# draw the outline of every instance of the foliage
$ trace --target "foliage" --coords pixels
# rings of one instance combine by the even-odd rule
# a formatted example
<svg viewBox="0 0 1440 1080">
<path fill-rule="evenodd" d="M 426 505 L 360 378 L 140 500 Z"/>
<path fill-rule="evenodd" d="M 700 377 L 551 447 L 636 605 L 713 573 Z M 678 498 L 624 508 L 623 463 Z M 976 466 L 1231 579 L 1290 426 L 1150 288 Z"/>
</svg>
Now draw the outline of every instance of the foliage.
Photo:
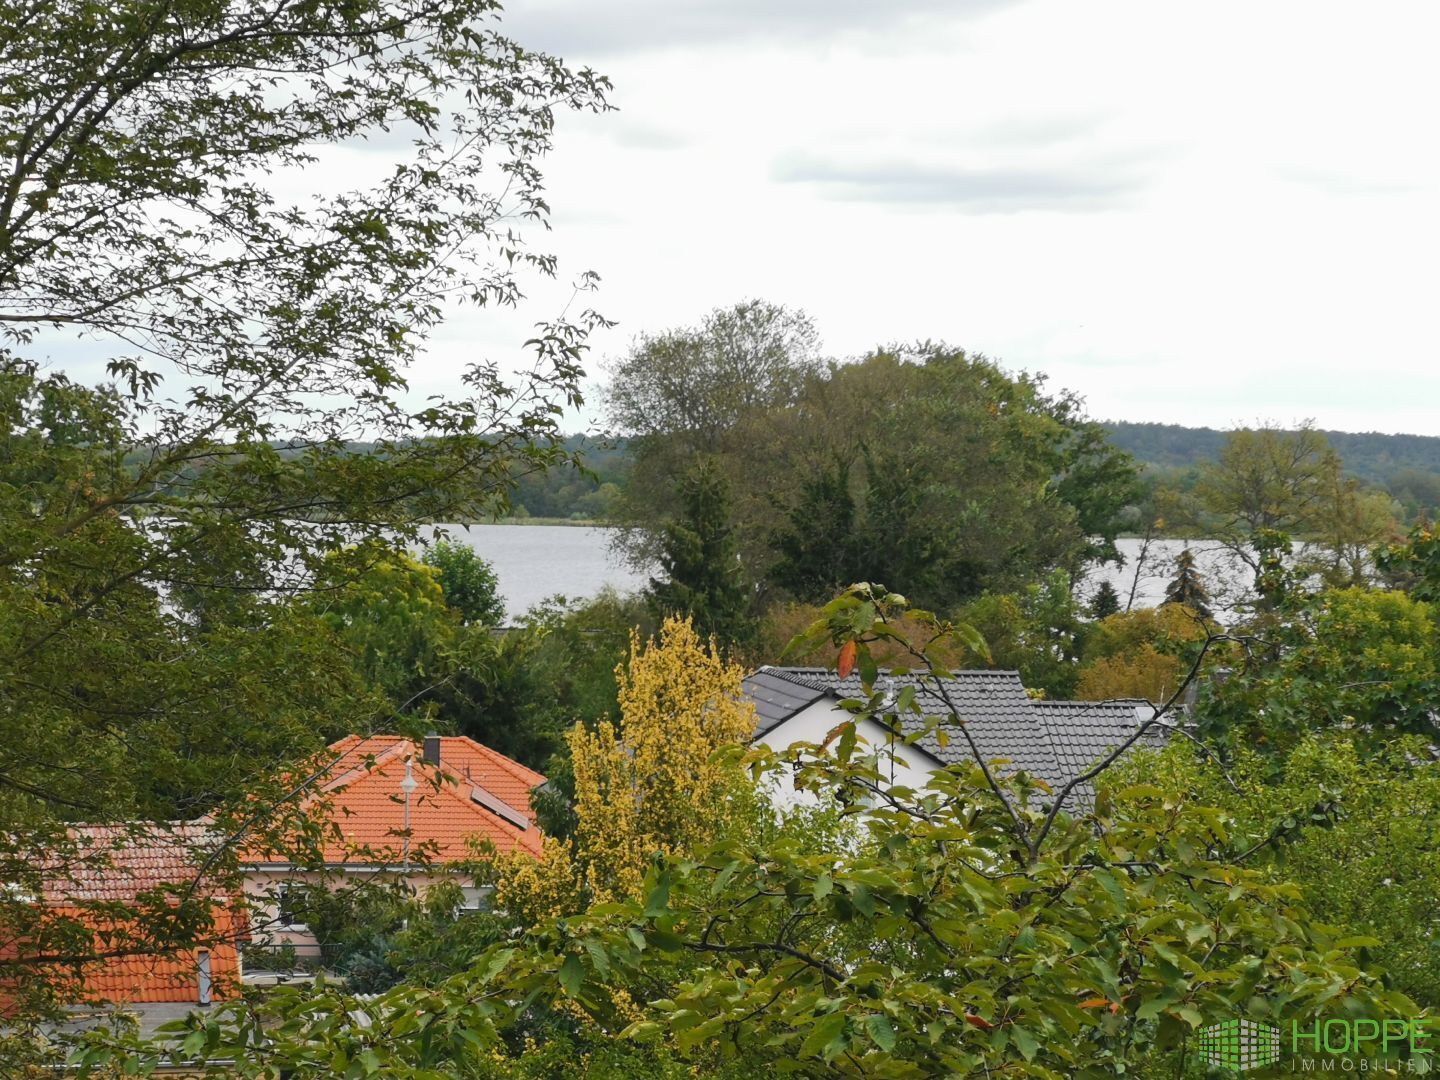
<svg viewBox="0 0 1440 1080">
<path fill-rule="evenodd" d="M 1067 574 L 1057 570 L 1038 582 L 1011 594 L 987 594 L 962 607 L 958 614 L 963 621 L 975 627 L 988 646 L 995 667 L 1018 670 L 1025 685 L 1053 699 L 1074 698 L 1078 668 L 1088 630 L 1072 592 Z"/>
<path fill-rule="evenodd" d="M 1236 1012 L 1258 1019 L 1327 1014 L 1410 1016 L 1416 1005 L 1360 967 L 1354 953 L 1374 943 L 1319 924 L 1294 888 L 1255 863 L 1283 841 L 1277 834 L 1255 842 L 1233 815 L 1178 791 L 1149 784 L 1102 783 L 1093 804 L 1068 803 L 1076 785 L 1053 793 L 977 759 L 951 766 L 920 791 L 889 786 L 876 756 L 856 736 L 858 724 L 879 710 L 913 709 L 914 698 L 890 703 L 875 687 L 875 641 L 899 642 L 891 616 L 906 609 L 902 599 L 865 585 L 831 603 L 797 647 L 828 640 L 865 680 L 853 720 L 840 724 L 828 745 L 729 753 L 759 777 L 782 772 L 851 822 L 852 844 L 828 848 L 786 831 L 731 834 L 688 853 L 656 854 L 637 893 L 534 928 L 520 941 L 491 947 L 466 971 L 427 991 L 403 986 L 364 1006 L 323 987 L 304 996 L 286 994 L 191 1021 L 193 1045 L 239 1056 L 242 1076 L 273 1068 L 362 1065 L 398 1077 L 490 1068 L 504 1032 L 538 1008 L 564 1009 L 582 1019 L 589 1040 L 637 1041 L 663 1055 L 723 1055 L 769 1071 L 858 1076 L 1008 1075 L 1102 1077 L 1165 1064 L 1183 1074 L 1187 1035 Z M 928 658 L 936 642 L 974 632 L 913 611 L 923 633 L 905 646 L 924 672 L 944 676 Z M 953 714 L 938 721 L 950 737 L 966 737 Z M 358 1007 L 367 1015 L 364 1027 L 342 1021 Z"/>
<path fill-rule="evenodd" d="M 1119 612 L 1121 607 L 1118 592 L 1110 581 L 1102 580 L 1090 602 L 1090 614 L 1092 618 L 1099 620 Z"/>
<path fill-rule="evenodd" d="M 1237 667 L 1232 676 L 1214 688 L 1200 720 L 1209 729 L 1229 732 L 1236 741 L 1261 746 L 1273 752 L 1286 750 L 1308 732 L 1328 728 L 1352 728 L 1358 736 L 1379 739 L 1401 732 L 1433 739 L 1436 725 L 1430 709 L 1440 687 L 1440 635 L 1431 606 L 1399 592 L 1351 588 L 1322 591 L 1312 596 L 1290 597 L 1264 625 L 1260 637 L 1240 636 L 1245 647 L 1235 654 Z"/>
<path fill-rule="evenodd" d="M 1393 986 L 1432 1009 L 1440 999 L 1440 957 L 1434 945 L 1433 928 L 1440 913 L 1440 865 L 1432 855 L 1440 841 L 1440 770 L 1428 748 L 1413 738 L 1400 739 L 1378 749 L 1343 732 L 1330 731 L 1303 735 L 1276 772 L 1273 761 L 1245 747 L 1238 748 L 1225 773 L 1187 744 L 1174 744 L 1160 759 L 1126 762 L 1120 772 L 1223 807 L 1234 819 L 1232 834 L 1240 842 L 1262 843 L 1274 834 L 1279 840 L 1259 849 L 1255 862 L 1277 880 L 1289 880 L 1300 886 L 1315 917 L 1376 940 L 1366 951 Z"/>
<path fill-rule="evenodd" d="M 630 471 L 630 454 L 624 440 L 603 439 L 586 435 L 571 435 L 564 439 L 563 446 L 567 454 L 573 456 L 573 462 L 543 470 L 517 469 L 512 513 L 518 517 L 558 518 L 576 520 L 606 520 L 611 518 Z"/>
<path fill-rule="evenodd" d="M 575 787 L 575 829 L 570 842 L 549 842 L 540 866 L 528 859 L 512 861 L 500 883 L 497 902 L 529 922 L 534 916 L 570 913 L 589 903 L 605 903 L 636 895 L 650 859 L 658 853 L 672 855 L 692 850 L 717 836 L 745 801 L 734 771 L 712 760 L 718 748 L 747 739 L 756 727 L 753 707 L 741 697 L 741 668 L 725 662 L 702 642 L 690 621 L 667 618 L 656 637 L 645 644 L 632 632 L 630 664 L 617 670 L 621 725 L 602 720 L 591 730 L 577 723 L 568 736 Z"/>
<path fill-rule="evenodd" d="M 1383 492 L 1370 491 L 1342 473 L 1340 458 L 1323 434 L 1306 424 L 1294 432 L 1270 427 L 1234 430 L 1227 435 L 1216 460 L 1201 465 L 1192 491 L 1170 494 L 1165 508 L 1171 529 L 1217 538 L 1261 576 L 1261 557 L 1255 546 L 1258 537 L 1281 533 L 1318 544 L 1309 561 L 1335 585 L 1363 584 L 1367 579 L 1369 549 L 1393 533 L 1393 501 Z"/>
<path fill-rule="evenodd" d="M 1440 601 L 1440 534 L 1432 525 L 1416 525 L 1410 532 L 1404 542 L 1381 547 L 1375 554 L 1377 566 L 1390 582 L 1403 588 L 1418 600 L 1433 602 Z"/>
<path fill-rule="evenodd" d="M 573 832 L 574 777 L 564 733 L 577 723 L 593 724 L 605 718 L 616 724 L 620 719 L 617 672 L 628 658 L 631 633 L 637 631 L 644 637 L 653 631 L 649 611 L 642 599 L 605 590 L 587 602 L 569 603 L 558 597 L 539 605 L 526 616 L 525 631 L 534 646 L 527 657 L 510 706 L 516 728 L 556 734 L 549 759 L 536 765 L 547 777 L 547 784 L 531 796 L 539 823 L 548 836 L 563 840 Z"/>
<path fill-rule="evenodd" d="M 1367 484 L 1384 486 L 1415 511 L 1428 507 L 1440 507 L 1440 437 L 1407 434 L 1363 433 L 1320 431 L 1341 457 L 1346 473 Z M 1166 424 L 1107 421 L 1104 426 L 1113 445 L 1130 453 L 1150 471 L 1154 469 L 1186 469 L 1217 459 L 1228 433 L 1217 429 Z"/>
<path fill-rule="evenodd" d="M 304 606 L 333 628 L 349 652 L 365 682 L 384 691 L 399 709 L 411 705 L 431 685 L 443 677 L 458 629 L 458 613 L 447 604 L 437 570 L 379 543 L 334 554 L 317 573 L 316 588 L 301 599 Z"/>
<path fill-rule="evenodd" d="M 617 1040 L 571 1024 L 579 1030 L 569 1031 L 555 1024 L 533 1036 L 526 1036 L 517 1051 L 497 1052 L 493 1062 L 476 1070 L 476 1080 L 651 1080 L 693 1080 L 699 1076 L 708 1080 L 754 1080 L 756 1065 L 750 1061 L 712 1061 L 713 1054 L 697 1060 L 684 1058 L 665 1048 Z"/>
<path fill-rule="evenodd" d="M 7 713 L 0 787 L 1 924 L 27 924 L 28 948 L 66 963 L 94 951 L 86 919 L 57 906 L 35 927 L 41 854 L 64 861 L 67 822 L 210 817 L 221 837 L 262 838 L 286 811 L 277 765 L 309 757 L 329 733 L 385 723 L 391 710 L 359 683 L 326 625 L 294 598 L 366 541 L 412 542 L 422 521 L 503 513 L 516 474 L 565 460 L 555 418 L 579 400 L 580 360 L 592 312 L 535 331 L 531 369 L 510 377 L 488 362 L 462 372 L 463 390 L 416 406 L 404 375 L 452 303 L 516 304 L 526 274 L 553 275 L 554 259 L 523 246 L 524 221 L 543 227 L 547 213 L 538 166 L 561 111 L 604 109 L 605 80 L 509 42 L 495 29 L 489 0 L 326 6 L 266 2 L 170 5 L 143 1 L 120 8 L 69 3 L 7 7 L 1 17 L 0 332 L 0 695 Z M 146 920 L 118 919 L 149 946 L 203 941 L 208 891 L 182 881 L 173 908 L 158 904 Z M 45 1004 L 53 964 L 6 948 L 0 978 L 24 991 L 12 1010 L 23 1019 Z M 57 343 L 79 334 L 104 382 L 88 387 L 46 367 Z M 347 154 L 358 163 L 340 191 L 316 190 L 316 160 Z M 221 886 L 235 862 L 227 847 L 208 865 Z"/>
<path fill-rule="evenodd" d="M 1209 606 L 1210 598 L 1196 566 L 1193 552 L 1186 546 L 1176 558 L 1176 576 L 1166 587 L 1164 603 L 1188 607 L 1203 619 L 1213 619 L 1213 614 Z"/>
<path fill-rule="evenodd" d="M 1189 670 L 1182 646 L 1205 639 L 1208 626 L 1202 617 L 1188 608 L 1173 603 L 1154 608 L 1113 614 L 1095 623 L 1088 631 L 1075 694 L 1079 700 L 1105 700 L 1117 698 L 1138 698 L 1157 703 L 1165 702 L 1179 690 Z"/>
<path fill-rule="evenodd" d="M 651 578 L 646 598 L 657 617 L 676 615 L 690 618 L 699 634 L 728 646 L 748 641 L 753 635 L 753 624 L 748 614 L 749 598 L 741 573 L 730 517 L 729 485 L 711 462 L 701 461 L 681 480 L 678 493 L 683 514 L 664 526 L 660 543 L 659 562 L 664 578 Z"/>
<path fill-rule="evenodd" d="M 711 311 L 697 327 L 684 327 L 638 338 L 628 354 L 613 364 L 606 394 L 608 419 L 617 429 L 637 439 L 637 471 L 659 448 L 653 440 L 678 438 L 678 446 L 693 453 L 712 446 L 750 412 L 792 402 L 805 376 L 818 367 L 818 338 L 811 319 L 804 312 L 761 300 L 749 300 Z"/>
<path fill-rule="evenodd" d="M 715 462 L 730 484 L 741 563 L 757 587 L 769 584 L 801 602 L 815 602 L 856 580 L 886 580 L 945 610 L 987 589 L 1011 588 L 1056 565 L 1075 570 L 1088 558 L 1113 557 L 1112 543 L 1133 500 L 1134 471 L 1126 458 L 1105 444 L 1099 427 L 1086 419 L 1074 395 L 1045 393 L 1042 378 L 1008 373 L 984 357 L 930 342 L 879 350 L 853 363 L 819 366 L 799 359 L 785 367 L 784 394 L 735 406 L 731 390 L 724 408 L 705 410 L 703 430 L 686 418 L 692 395 L 705 395 L 705 381 L 661 366 L 647 373 L 640 353 L 625 376 L 674 401 L 649 413 L 652 428 L 637 444 L 635 470 L 626 493 L 626 548 L 633 556 L 653 556 L 662 524 L 673 516 L 673 480 L 700 454 Z"/>
<path fill-rule="evenodd" d="M 755 660 L 756 664 L 790 663 L 813 666 L 825 666 L 834 660 L 834 650 L 827 641 L 808 649 L 790 647 L 796 638 L 819 617 L 824 605 L 789 603 L 777 603 L 767 611 L 761 625 L 760 637 Z M 951 639 L 935 643 L 931 652 L 937 663 L 950 668 L 960 668 L 990 662 L 991 656 L 984 644 Z M 871 653 L 879 667 L 908 669 L 913 659 L 901 641 L 882 640 L 872 644 Z M 923 632 L 923 626 L 904 611 L 891 616 L 893 624 L 906 640 Z"/>
<path fill-rule="evenodd" d="M 501 625 L 506 617 L 505 600 L 499 593 L 498 579 L 493 566 L 468 545 L 439 539 L 425 550 L 422 560 L 425 565 L 436 571 L 445 602 L 466 623 L 491 627 Z"/>
</svg>

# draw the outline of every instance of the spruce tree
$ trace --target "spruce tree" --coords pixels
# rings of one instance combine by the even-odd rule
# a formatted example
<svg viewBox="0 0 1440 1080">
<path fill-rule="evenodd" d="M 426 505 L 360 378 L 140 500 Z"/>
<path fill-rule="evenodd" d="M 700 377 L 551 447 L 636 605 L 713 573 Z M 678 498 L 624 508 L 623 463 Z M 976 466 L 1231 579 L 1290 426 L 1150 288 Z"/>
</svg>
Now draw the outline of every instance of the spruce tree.
<svg viewBox="0 0 1440 1080">
<path fill-rule="evenodd" d="M 1210 599 L 1195 564 L 1194 555 L 1187 546 L 1177 558 L 1177 569 L 1176 576 L 1167 586 L 1164 604 L 1182 604 L 1190 608 L 1203 618 L 1208 619 L 1213 618 L 1213 613 L 1209 606 Z"/>
<path fill-rule="evenodd" d="M 690 469 L 676 486 L 682 514 L 664 527 L 659 561 L 665 576 L 651 579 L 646 598 L 657 616 L 689 616 L 700 634 L 728 645 L 748 640 L 753 630 L 746 589 L 742 580 L 733 526 L 728 484 L 712 462 L 703 461 Z"/>
<path fill-rule="evenodd" d="M 1099 620 L 1120 612 L 1120 603 L 1117 591 L 1107 579 L 1102 581 L 1090 603 L 1090 613 L 1094 619 Z"/>
</svg>

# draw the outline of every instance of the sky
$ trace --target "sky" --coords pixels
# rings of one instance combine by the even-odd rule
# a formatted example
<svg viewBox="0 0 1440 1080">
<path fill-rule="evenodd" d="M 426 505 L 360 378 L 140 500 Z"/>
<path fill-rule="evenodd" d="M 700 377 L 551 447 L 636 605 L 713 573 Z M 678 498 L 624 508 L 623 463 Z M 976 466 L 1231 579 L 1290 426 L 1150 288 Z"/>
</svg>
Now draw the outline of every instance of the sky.
<svg viewBox="0 0 1440 1080">
<path fill-rule="evenodd" d="M 568 430 L 596 427 L 604 368 L 640 335 L 697 323 L 711 309 L 758 296 L 811 314 L 828 356 L 851 359 L 885 343 L 942 340 L 1083 395 L 1094 418 L 1223 427 L 1312 420 L 1322 429 L 1440 434 L 1440 151 L 1435 113 L 1440 99 L 1440 4 L 1432 0 L 1206 0 L 509 0 L 500 28 L 522 43 L 608 75 L 614 112 L 562 115 L 545 169 L 552 230 L 531 240 L 560 259 L 556 281 L 533 280 L 519 312 L 455 311 L 410 376 L 415 397 L 457 391 L 465 364 L 484 357 L 518 367 L 534 323 L 588 304 L 617 324 L 591 338 L 589 405 L 564 419 Z M 384 146 L 330 152 L 305 181 L 339 190 L 385 162 Z M 78 343 L 56 349 L 55 361 L 99 363 Z M 587 270 L 600 275 L 599 291 L 576 298 L 572 285 Z"/>
<path fill-rule="evenodd" d="M 623 352 L 638 333 L 695 323 L 709 309 L 754 296 L 802 308 L 813 316 L 829 356 L 851 357 L 884 342 L 941 339 L 1083 394 L 1096 418 L 1220 426 L 1313 419 L 1321 428 L 1440 434 L 1440 331 L 1436 295 L 1440 224 L 1439 67 L 1440 3 L 1415 2 L 1062 0 L 511 0 L 503 24 L 514 38 L 610 76 L 616 112 L 562 118 L 546 168 L 554 231 L 540 242 L 561 257 L 561 281 L 535 290 L 522 318 L 462 313 L 437 338 L 417 384 L 442 389 L 464 355 L 509 350 L 528 322 L 559 310 L 580 270 L 600 274 L 600 291 L 584 299 L 618 324 L 593 339 L 592 369 Z"/>
</svg>

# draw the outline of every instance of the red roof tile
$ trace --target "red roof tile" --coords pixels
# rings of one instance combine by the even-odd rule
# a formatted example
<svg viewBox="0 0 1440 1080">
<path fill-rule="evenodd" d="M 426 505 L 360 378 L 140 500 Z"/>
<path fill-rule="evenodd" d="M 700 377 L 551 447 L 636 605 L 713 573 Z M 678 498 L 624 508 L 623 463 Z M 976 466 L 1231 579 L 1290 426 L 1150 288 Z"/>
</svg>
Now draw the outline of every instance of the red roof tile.
<svg viewBox="0 0 1440 1080">
<path fill-rule="evenodd" d="M 529 791 L 545 781 L 544 776 L 464 736 L 441 738 L 440 769 L 423 760 L 421 745 L 402 736 L 379 735 L 366 738 L 351 735 L 328 748 L 334 756 L 317 791 L 326 800 L 328 816 L 341 837 L 326 841 L 324 856 L 327 863 L 396 864 L 404 860 L 406 799 L 402 787 L 408 761 L 416 787 L 409 799 L 409 851 L 413 861 L 454 861 L 473 855 L 472 841 L 489 841 L 501 852 L 520 850 L 539 855 L 542 838 L 529 803 Z M 271 861 L 262 852 L 246 854 L 246 862 Z"/>
<path fill-rule="evenodd" d="M 240 970 L 236 940 L 237 932 L 233 913 L 228 910 L 216 911 L 208 942 L 197 947 L 153 953 L 110 956 L 82 965 L 77 976 L 72 969 L 59 969 L 53 974 L 60 986 L 66 986 L 77 1003 L 104 1002 L 123 1004 L 159 1002 L 198 1003 L 200 994 L 200 953 L 208 953 L 210 962 L 211 997 L 215 1000 L 224 1000 L 235 995 L 240 985 Z M 110 946 L 97 935 L 96 950 L 103 953 Z"/>
<path fill-rule="evenodd" d="M 107 901 L 133 902 L 139 895 L 165 885 L 189 886 L 202 873 L 207 860 L 222 840 L 207 822 L 124 823 L 96 826 L 78 826 L 70 829 L 71 851 L 52 853 L 53 864 L 48 870 L 45 885 L 45 900 L 52 905 L 68 905 L 76 902 Z M 217 895 L 217 886 L 212 884 L 201 895 Z"/>
<path fill-rule="evenodd" d="M 223 886 L 203 878 L 206 862 L 219 838 L 206 822 L 117 824 L 73 827 L 69 833 L 69 845 L 48 854 L 43 900 L 47 915 L 34 930 L 46 939 L 45 929 L 77 924 L 94 930 L 93 942 L 84 947 L 102 958 L 78 966 L 60 965 L 47 969 L 50 978 L 78 1002 L 140 1003 L 145 1002 L 197 1003 L 200 990 L 199 953 L 209 954 L 213 999 L 221 1000 L 233 993 L 240 976 L 236 944 L 239 914 L 228 905 L 229 895 Z M 196 924 L 204 932 L 180 949 L 164 948 L 134 916 L 139 909 L 155 914 L 154 902 L 137 904 L 141 897 L 171 885 L 181 890 L 198 883 L 194 896 L 212 905 L 208 922 Z M 164 896 L 154 898 L 163 906 L 177 901 Z M 13 951 L 22 953 L 25 946 L 16 942 Z M 147 939 L 157 951 L 146 951 Z"/>
</svg>

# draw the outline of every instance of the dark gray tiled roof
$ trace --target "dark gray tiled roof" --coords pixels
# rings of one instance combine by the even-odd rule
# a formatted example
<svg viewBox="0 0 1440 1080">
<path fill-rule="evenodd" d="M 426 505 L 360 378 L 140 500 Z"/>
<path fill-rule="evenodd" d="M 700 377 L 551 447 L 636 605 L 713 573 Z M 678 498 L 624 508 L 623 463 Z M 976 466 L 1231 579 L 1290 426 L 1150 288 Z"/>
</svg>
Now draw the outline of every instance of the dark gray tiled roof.
<svg viewBox="0 0 1440 1080">
<path fill-rule="evenodd" d="M 754 703 L 759 719 L 756 735 L 762 735 L 827 694 L 823 691 L 786 677 L 776 669 L 763 667 L 742 681 L 746 695 Z"/>
<path fill-rule="evenodd" d="M 1036 700 L 1030 703 L 1047 731 L 1067 780 L 1086 771 L 1133 735 L 1139 724 L 1154 716 L 1153 706 L 1147 701 L 1136 699 L 1097 702 Z M 1165 744 L 1167 732 L 1163 727 L 1157 726 L 1148 730 L 1135 745 L 1139 747 L 1159 748 Z"/>
<path fill-rule="evenodd" d="M 1035 701 L 1029 698 L 1016 671 L 966 670 L 944 680 L 944 695 L 934 686 L 921 686 L 916 675 L 882 675 L 879 687 L 883 693 L 888 677 L 896 690 L 908 684 L 920 687 L 916 697 L 924 718 L 951 715 L 951 704 L 986 761 L 1007 760 L 1006 771 L 1023 770 L 1057 789 L 1078 775 L 1131 735 L 1140 720 L 1151 716 L 1149 704 L 1141 701 L 1082 702 Z M 743 684 L 761 716 L 756 735 L 762 735 L 822 698 L 841 700 L 861 697 L 860 678 L 856 673 L 844 680 L 828 669 L 766 667 L 747 678 Z M 952 729 L 946 746 L 940 746 L 934 732 L 923 736 L 915 745 L 935 760 L 948 765 L 972 759 L 965 735 Z M 921 717 L 911 714 L 902 718 L 902 727 L 911 734 L 925 726 Z M 1140 742 L 1150 746 L 1164 745 L 1164 730 L 1152 729 Z M 1076 790 L 1087 802 L 1091 792 Z"/>
<path fill-rule="evenodd" d="M 986 760 L 1006 759 L 1012 770 L 1024 770 L 1049 782 L 1059 773 L 1058 760 L 1032 710 L 1017 671 L 965 670 L 944 681 L 944 695 L 933 685 L 923 686 L 914 674 L 881 675 L 881 688 L 889 678 L 897 691 L 906 685 L 916 686 L 921 716 L 910 713 L 901 718 L 903 730 L 911 734 L 925 727 L 922 718 L 948 717 L 952 711 L 945 698 L 946 694 Z M 744 682 L 748 694 L 757 679 L 764 688 L 781 681 L 813 694 L 787 714 L 761 723 L 759 735 L 822 697 L 843 700 L 861 697 L 861 682 L 858 673 L 842 680 L 835 671 L 818 668 L 763 668 Z M 922 737 L 915 745 L 940 763 L 951 764 L 972 759 L 964 736 L 951 729 L 947 745 L 942 747 L 933 732 Z"/>
</svg>

